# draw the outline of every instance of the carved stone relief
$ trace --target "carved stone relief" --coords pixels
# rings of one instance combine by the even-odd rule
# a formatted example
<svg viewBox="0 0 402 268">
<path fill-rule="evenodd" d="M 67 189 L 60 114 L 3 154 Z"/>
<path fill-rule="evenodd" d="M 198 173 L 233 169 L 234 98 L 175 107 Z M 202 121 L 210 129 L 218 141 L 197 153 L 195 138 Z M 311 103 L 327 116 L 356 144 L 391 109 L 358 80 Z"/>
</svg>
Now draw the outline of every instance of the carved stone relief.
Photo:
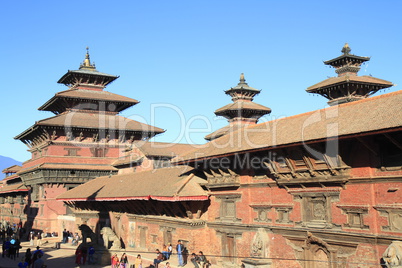
<svg viewBox="0 0 402 268">
<path fill-rule="evenodd" d="M 268 223 L 273 221 L 269 218 L 268 215 L 271 210 L 271 207 L 273 206 L 255 205 L 250 205 L 250 207 L 252 207 L 257 214 L 257 217 L 255 218 L 254 219 L 255 222 L 264 222 Z"/>
<path fill-rule="evenodd" d="M 393 241 L 385 251 L 383 255 L 383 259 L 385 264 L 387 268 L 398 268 L 402 267 L 402 241 Z"/>
<path fill-rule="evenodd" d="M 388 220 L 388 225 L 381 226 L 381 229 L 384 231 L 398 232 L 402 232 L 402 207 L 399 206 L 397 207 L 393 205 L 380 205 L 373 207 L 376 209 L 380 212 L 380 216 L 386 217 Z"/>
<path fill-rule="evenodd" d="M 269 257 L 269 243 L 270 241 L 269 236 L 266 230 L 262 228 L 259 228 L 253 238 L 252 243 L 250 249 L 250 258 L 242 259 L 242 267 L 249 268 L 267 268 L 271 267 L 272 262 L 268 259 Z"/>
<path fill-rule="evenodd" d="M 269 253 L 269 237 L 265 230 L 263 228 L 259 228 L 256 234 L 255 234 L 252 242 L 250 255 L 253 257 L 265 258 L 268 257 Z"/>
</svg>

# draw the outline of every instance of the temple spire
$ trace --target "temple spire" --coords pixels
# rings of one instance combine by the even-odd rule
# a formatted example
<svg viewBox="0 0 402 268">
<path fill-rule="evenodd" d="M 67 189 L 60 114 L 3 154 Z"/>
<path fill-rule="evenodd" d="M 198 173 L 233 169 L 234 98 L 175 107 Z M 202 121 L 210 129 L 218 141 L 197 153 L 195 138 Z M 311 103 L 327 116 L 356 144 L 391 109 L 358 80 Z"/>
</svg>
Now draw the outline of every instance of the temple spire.
<svg viewBox="0 0 402 268">
<path fill-rule="evenodd" d="M 96 70 L 95 65 L 96 64 L 91 64 L 90 59 L 89 51 L 89 47 L 86 47 L 86 51 L 87 50 L 85 58 L 82 64 L 81 64 L 79 69 L 82 70 L 80 69 L 92 70 Z"/>
<path fill-rule="evenodd" d="M 321 95 L 328 99 L 328 104 L 333 105 L 360 100 L 368 97 L 375 93 L 381 89 L 390 87 L 393 85 L 391 82 L 370 76 L 357 76 L 362 64 L 370 60 L 370 57 L 357 56 L 350 53 L 351 49 L 347 42 L 343 47 L 341 51 L 343 54 L 335 58 L 324 62 L 325 64 L 333 67 L 338 75 L 337 77 L 331 77 L 306 89 L 307 92 Z"/>
<path fill-rule="evenodd" d="M 346 55 L 350 54 L 351 50 L 351 49 L 348 44 L 349 43 L 345 43 L 344 47 L 342 48 L 341 52 Z"/>
<path fill-rule="evenodd" d="M 215 111 L 215 115 L 224 117 L 228 120 L 229 126 L 225 127 L 214 132 L 210 134 L 205 137 L 206 140 L 212 140 L 224 135 L 225 135 L 231 131 L 234 131 L 241 128 L 251 124 L 256 124 L 260 117 L 270 113 L 271 109 L 262 105 L 253 102 L 253 97 L 260 93 L 260 90 L 250 87 L 246 82 L 245 77 L 243 73 L 241 73 L 239 82 L 236 86 L 229 89 L 225 91 L 226 94 L 232 97 L 232 103 L 218 109 Z"/>
</svg>

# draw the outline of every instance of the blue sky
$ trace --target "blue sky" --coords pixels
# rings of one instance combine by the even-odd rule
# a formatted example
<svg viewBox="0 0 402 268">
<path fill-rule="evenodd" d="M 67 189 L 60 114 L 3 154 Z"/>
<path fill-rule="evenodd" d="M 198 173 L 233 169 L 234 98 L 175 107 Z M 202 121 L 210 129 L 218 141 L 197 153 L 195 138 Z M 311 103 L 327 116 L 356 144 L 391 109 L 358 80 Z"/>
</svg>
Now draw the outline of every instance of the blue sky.
<svg viewBox="0 0 402 268">
<path fill-rule="evenodd" d="M 263 90 L 253 101 L 273 109 L 271 116 L 264 117 L 263 121 L 323 108 L 326 104 L 326 99 L 306 93 L 306 88 L 335 74 L 334 69 L 324 65 L 323 61 L 339 56 L 345 42 L 349 43 L 353 54 L 371 57 L 371 61 L 362 68 L 358 75 L 372 75 L 392 82 L 397 85 L 380 93 L 399 90 L 402 76 L 402 41 L 400 13 L 402 1 L 262 1 L 210 0 L 196 1 L 73 1 L 2 1 L 0 11 L 1 34 L 0 51 L 1 62 L 0 71 L 2 79 L 1 90 L 2 101 L 0 107 L 2 130 L 0 134 L 0 154 L 23 162 L 29 158 L 26 145 L 12 138 L 39 121 L 54 114 L 36 110 L 56 93 L 68 88 L 55 82 L 69 70 L 77 70 L 85 55 L 85 48 L 89 45 L 91 58 L 99 71 L 121 76 L 105 90 L 140 100 L 139 104 L 123 112 L 122 115 L 167 129 L 156 141 L 202 143 L 205 135 L 227 124 L 225 119 L 216 118 L 213 111 L 232 101 L 223 91 L 237 85 L 240 73 L 244 73 L 249 86 Z"/>
</svg>

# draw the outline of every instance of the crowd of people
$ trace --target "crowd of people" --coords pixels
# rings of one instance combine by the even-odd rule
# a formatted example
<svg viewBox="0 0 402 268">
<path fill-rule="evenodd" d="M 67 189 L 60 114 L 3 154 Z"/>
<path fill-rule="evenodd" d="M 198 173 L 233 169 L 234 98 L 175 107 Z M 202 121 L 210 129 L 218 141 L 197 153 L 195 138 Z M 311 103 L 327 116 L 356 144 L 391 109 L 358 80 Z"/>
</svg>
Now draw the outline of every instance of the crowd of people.
<svg viewBox="0 0 402 268">
<path fill-rule="evenodd" d="M 129 268 L 128 265 L 128 258 L 126 254 L 127 253 L 123 253 L 120 259 L 118 258 L 117 254 L 114 254 L 111 258 L 111 267 L 114 268 Z M 138 265 L 136 260 L 135 264 L 136 262 L 136 267 L 142 267 L 142 262 L 141 255 L 138 255 L 137 258 L 139 260 Z"/>
<path fill-rule="evenodd" d="M 173 248 L 171 244 L 163 245 L 163 249 L 162 253 L 159 249 L 156 249 L 156 257 L 154 260 L 153 264 L 155 268 L 159 268 L 159 264 L 164 261 L 169 260 L 172 254 Z M 190 260 L 194 267 L 195 268 L 206 268 L 211 266 L 205 255 L 200 250 L 198 254 L 192 252 Z M 188 258 L 188 251 L 180 239 L 176 246 L 177 257 L 178 256 L 179 267 L 183 267 L 187 264 Z M 171 263 L 167 262 L 163 268 L 169 268 Z"/>
<path fill-rule="evenodd" d="M 2 243 L 2 258 L 8 257 L 12 260 L 19 259 L 20 256 L 21 242 L 22 237 L 28 238 L 30 241 L 30 245 L 34 247 L 34 242 L 36 238 L 36 250 L 32 251 L 31 252 L 31 248 L 27 248 L 24 256 L 23 256 L 18 264 L 18 268 L 42 268 L 46 267 L 42 258 L 44 253 L 40 248 L 44 235 L 42 231 L 35 232 L 31 231 L 28 236 L 24 236 L 25 232 L 25 228 L 22 228 L 22 224 L 11 224 L 7 222 L 2 222 L 0 225 L 0 236 Z"/>
<path fill-rule="evenodd" d="M 44 263 L 44 252 L 41 250 L 42 242 L 46 236 L 43 231 L 32 231 L 23 237 L 28 238 L 31 247 L 36 246 L 36 250 L 31 250 L 31 248 L 27 248 L 24 256 L 20 259 L 19 255 L 21 247 L 20 239 L 23 233 L 21 226 L 15 225 L 5 225 L 0 223 L 0 237 L 2 240 L 2 258 L 6 257 L 15 260 L 21 260 L 18 264 L 18 268 L 42 268 L 47 266 Z M 180 239 L 175 247 L 178 259 L 179 267 L 183 267 L 190 263 L 196 268 L 209 268 L 211 265 L 201 250 L 198 254 L 194 253 L 189 254 L 188 250 Z M 77 248 L 75 252 L 75 264 L 78 266 L 88 264 L 95 264 L 94 256 L 96 251 L 92 245 L 87 245 L 82 243 Z M 175 251 L 171 243 L 163 245 L 161 252 L 158 248 L 156 251 L 156 257 L 150 267 L 161 268 L 171 268 L 169 260 Z M 128 256 L 123 252 L 120 258 L 114 253 L 111 258 L 111 268 L 130 268 L 134 266 L 136 268 L 145 268 L 142 257 L 139 253 L 133 262 L 133 266 L 129 266 Z M 64 229 L 63 234 L 62 243 L 69 243 L 69 238 L 72 238 L 71 245 L 77 245 L 80 240 L 78 233 L 74 234 Z"/>
</svg>

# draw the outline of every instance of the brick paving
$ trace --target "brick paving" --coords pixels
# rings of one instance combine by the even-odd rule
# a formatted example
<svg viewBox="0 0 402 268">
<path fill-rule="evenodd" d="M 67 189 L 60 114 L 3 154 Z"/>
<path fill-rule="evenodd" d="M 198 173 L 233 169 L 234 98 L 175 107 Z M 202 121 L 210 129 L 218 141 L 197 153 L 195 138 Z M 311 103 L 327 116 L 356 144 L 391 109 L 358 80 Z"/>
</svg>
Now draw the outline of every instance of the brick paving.
<svg viewBox="0 0 402 268">
<path fill-rule="evenodd" d="M 41 249 L 44 253 L 44 257 L 43 258 L 48 268 L 79 268 L 83 267 L 90 268 L 102 268 L 106 267 L 110 268 L 110 265 L 83 265 L 77 266 L 75 263 L 75 252 L 76 246 L 72 246 L 71 244 L 60 244 L 60 249 L 55 249 L 55 243 L 61 240 L 58 238 L 51 238 L 49 239 L 45 239 Z M 149 264 L 153 263 L 153 259 L 156 257 L 156 253 L 141 252 L 128 249 L 127 250 L 115 251 L 112 253 L 117 253 L 119 257 L 121 256 L 124 251 L 127 255 L 129 260 L 129 268 L 138 254 L 141 254 L 143 261 L 143 267 L 145 268 L 149 266 Z M 14 268 L 18 267 L 18 264 L 25 255 L 26 248 L 31 248 L 31 250 L 35 250 L 37 246 L 30 246 L 29 242 L 22 242 L 21 244 L 22 248 L 21 248 L 19 256 L 16 260 L 12 260 L 6 257 L 2 258 L 0 255 L 0 268 Z M 178 263 L 176 255 L 169 260 L 172 268 L 177 268 Z M 192 267 L 193 265 L 188 264 L 186 267 Z M 159 268 L 161 268 L 164 266 L 160 263 Z"/>
</svg>

